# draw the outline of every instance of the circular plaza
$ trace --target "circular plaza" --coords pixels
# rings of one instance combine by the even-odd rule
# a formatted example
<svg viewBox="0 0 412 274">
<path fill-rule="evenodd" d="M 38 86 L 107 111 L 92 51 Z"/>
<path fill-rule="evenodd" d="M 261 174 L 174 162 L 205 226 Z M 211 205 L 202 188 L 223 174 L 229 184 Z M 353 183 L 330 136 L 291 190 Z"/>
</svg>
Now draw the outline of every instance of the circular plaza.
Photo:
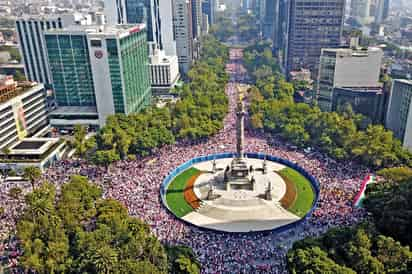
<svg viewBox="0 0 412 274">
<path fill-rule="evenodd" d="M 161 189 L 161 198 L 167 209 L 182 221 L 199 227 L 218 231 L 238 233 L 260 231 L 281 230 L 297 224 L 310 215 L 314 208 L 318 197 L 318 185 L 315 179 L 298 166 L 291 162 L 264 154 L 246 153 L 241 159 L 234 153 L 224 153 L 194 158 L 179 166 L 168 175 L 163 182 Z"/>
</svg>

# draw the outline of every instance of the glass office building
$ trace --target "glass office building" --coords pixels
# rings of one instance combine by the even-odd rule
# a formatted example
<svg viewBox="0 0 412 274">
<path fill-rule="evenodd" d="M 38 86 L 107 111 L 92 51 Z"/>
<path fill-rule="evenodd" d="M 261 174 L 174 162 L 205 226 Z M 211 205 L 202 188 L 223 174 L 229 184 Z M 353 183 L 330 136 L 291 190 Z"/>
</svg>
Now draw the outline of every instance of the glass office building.
<svg viewBox="0 0 412 274">
<path fill-rule="evenodd" d="M 61 30 L 51 30 L 45 33 L 45 38 L 57 104 L 61 107 L 75 107 L 78 111 L 80 107 L 85 107 L 85 113 L 90 113 L 90 108 L 94 107 L 98 117 L 100 126 L 104 124 L 107 116 L 116 113 L 126 113 L 137 112 L 149 104 L 151 100 L 151 93 L 149 73 L 149 59 L 145 25 L 128 25 L 85 27 L 74 26 L 70 28 Z"/>
<path fill-rule="evenodd" d="M 288 76 L 291 71 L 299 70 L 305 68 L 310 70 L 315 79 L 318 73 L 319 60 L 322 48 L 336 48 L 340 46 L 342 34 L 345 8 L 345 0 L 291 0 L 289 4 L 288 15 L 289 13 L 286 62 L 286 71 Z"/>
</svg>

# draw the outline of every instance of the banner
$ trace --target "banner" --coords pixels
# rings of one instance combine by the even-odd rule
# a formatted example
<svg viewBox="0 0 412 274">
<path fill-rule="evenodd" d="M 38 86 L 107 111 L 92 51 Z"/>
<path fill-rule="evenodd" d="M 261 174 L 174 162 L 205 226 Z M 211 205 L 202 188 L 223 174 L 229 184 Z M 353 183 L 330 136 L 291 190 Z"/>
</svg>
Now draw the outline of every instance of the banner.
<svg viewBox="0 0 412 274">
<path fill-rule="evenodd" d="M 24 139 L 27 135 L 26 124 L 25 115 L 22 102 L 20 101 L 18 101 L 13 104 L 13 110 L 15 122 L 16 124 L 17 132 L 19 140 L 20 140 Z"/>
</svg>

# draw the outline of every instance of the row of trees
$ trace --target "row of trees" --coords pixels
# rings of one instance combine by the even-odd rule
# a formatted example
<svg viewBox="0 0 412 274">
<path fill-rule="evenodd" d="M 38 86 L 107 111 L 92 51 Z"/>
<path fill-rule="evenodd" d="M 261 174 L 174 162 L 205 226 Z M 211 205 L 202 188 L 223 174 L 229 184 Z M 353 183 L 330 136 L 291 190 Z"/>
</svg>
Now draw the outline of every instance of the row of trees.
<svg viewBox="0 0 412 274">
<path fill-rule="evenodd" d="M 251 122 L 252 127 L 276 134 L 286 139 L 298 147 L 315 147 L 322 152 L 338 160 L 354 160 L 371 167 L 378 168 L 405 164 L 412 166 L 412 154 L 402 148 L 400 141 L 396 139 L 391 131 L 386 131 L 382 125 L 369 125 L 365 117 L 355 114 L 350 107 L 343 109 L 340 113 L 332 112 L 321 112 L 319 108 L 293 102 L 294 89 L 292 84 L 285 81 L 284 77 L 278 72 L 276 62 L 269 50 L 269 46 L 263 43 L 245 50 L 245 65 L 254 77 L 255 85 L 249 91 Z M 267 73 L 259 72 L 266 66 Z"/>
<path fill-rule="evenodd" d="M 57 196 L 55 187 L 51 184 L 45 183 L 26 196 L 25 201 L 27 206 L 17 225 L 17 236 L 21 243 L 23 254 L 20 259 L 20 265 L 23 271 L 39 273 L 169 273 L 200 273 L 200 266 L 190 249 L 183 247 L 165 247 L 151 234 L 149 226 L 138 219 L 130 217 L 125 207 L 115 200 L 102 198 L 102 190 L 95 185 L 89 183 L 85 177 L 73 176 L 70 182 L 62 186 L 61 193 Z"/>
<path fill-rule="evenodd" d="M 265 78 L 274 76 L 279 77 L 280 73 L 279 74 L 280 69 L 277 60 L 273 56 L 271 48 L 271 43 L 267 41 L 262 41 L 248 47 L 244 49 L 243 63 L 245 67 L 248 71 L 252 79 L 255 82 L 259 80 L 264 80 Z"/>
<path fill-rule="evenodd" d="M 335 273 L 344 274 L 367 273 L 410 273 L 412 270 L 412 253 L 407 246 L 403 246 L 392 238 L 377 233 L 373 226 L 369 224 L 363 224 L 353 228 L 338 228 L 329 230 L 326 234 L 318 238 L 307 238 L 301 241 L 294 243 L 293 247 L 288 253 L 287 258 L 289 271 L 294 274 L 297 273 Z"/>
<path fill-rule="evenodd" d="M 108 117 L 106 124 L 96 136 L 97 148 L 94 159 L 97 163 L 107 165 L 112 161 L 136 156 L 145 156 L 151 154 L 153 149 L 168 144 L 174 143 L 176 139 L 196 140 L 205 138 L 216 133 L 223 125 L 223 120 L 228 108 L 228 101 L 224 91 L 225 86 L 228 80 L 228 76 L 225 71 L 225 64 L 228 58 L 228 49 L 210 36 L 204 38 L 201 58 L 188 73 L 189 82 L 178 89 L 180 99 L 174 104 L 170 104 L 163 108 L 150 107 L 140 113 L 135 113 L 128 115 L 119 114 Z"/>
<path fill-rule="evenodd" d="M 288 268 L 293 273 L 397 273 L 412 273 L 412 253 L 409 248 L 412 243 L 412 194 L 412 169 L 404 167 L 382 169 L 378 174 L 382 179 L 375 184 L 369 184 L 366 193 L 366 198 L 363 203 L 366 209 L 371 213 L 372 217 L 369 221 L 354 228 L 332 229 L 320 238 L 307 238 L 295 244 L 288 254 Z"/>
<path fill-rule="evenodd" d="M 387 130 L 382 125 L 369 125 L 365 126 L 363 117 L 355 114 L 349 109 L 341 113 L 331 112 L 322 112 L 316 107 L 312 107 L 304 103 L 296 104 L 290 100 L 265 99 L 257 90 L 252 90 L 251 120 L 253 126 L 278 135 L 286 139 L 298 147 L 315 147 L 320 151 L 338 160 L 353 160 L 374 168 L 404 165 L 412 166 L 412 157 L 411 153 L 402 148 L 400 141 L 395 138 L 392 132 Z"/>
<path fill-rule="evenodd" d="M 376 184 L 367 185 L 366 198 L 363 204 L 368 211 L 372 213 L 373 219 L 377 227 L 380 232 L 390 236 L 403 243 L 412 246 L 412 169 L 403 167 L 399 168 L 393 168 L 381 170 L 378 174 L 383 176 L 384 180 Z"/>
</svg>

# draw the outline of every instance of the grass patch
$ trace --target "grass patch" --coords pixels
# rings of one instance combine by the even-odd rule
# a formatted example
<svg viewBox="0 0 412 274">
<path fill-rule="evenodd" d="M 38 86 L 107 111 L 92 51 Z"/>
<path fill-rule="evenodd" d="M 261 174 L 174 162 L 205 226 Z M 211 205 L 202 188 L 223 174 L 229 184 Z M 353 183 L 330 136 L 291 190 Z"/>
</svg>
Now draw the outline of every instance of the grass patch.
<svg viewBox="0 0 412 274">
<path fill-rule="evenodd" d="M 284 168 L 278 172 L 281 177 L 286 181 L 293 183 L 296 190 L 296 197 L 292 203 L 286 209 L 298 216 L 302 217 L 311 210 L 315 197 L 314 191 L 310 182 L 307 178 L 297 171 L 291 168 Z"/>
<path fill-rule="evenodd" d="M 195 168 L 190 168 L 177 175 L 169 185 L 166 192 L 166 201 L 170 209 L 176 216 L 180 218 L 193 211 L 193 209 L 189 203 L 185 200 L 184 193 L 186 187 L 189 180 L 192 176 L 197 176 L 201 171 Z"/>
</svg>

